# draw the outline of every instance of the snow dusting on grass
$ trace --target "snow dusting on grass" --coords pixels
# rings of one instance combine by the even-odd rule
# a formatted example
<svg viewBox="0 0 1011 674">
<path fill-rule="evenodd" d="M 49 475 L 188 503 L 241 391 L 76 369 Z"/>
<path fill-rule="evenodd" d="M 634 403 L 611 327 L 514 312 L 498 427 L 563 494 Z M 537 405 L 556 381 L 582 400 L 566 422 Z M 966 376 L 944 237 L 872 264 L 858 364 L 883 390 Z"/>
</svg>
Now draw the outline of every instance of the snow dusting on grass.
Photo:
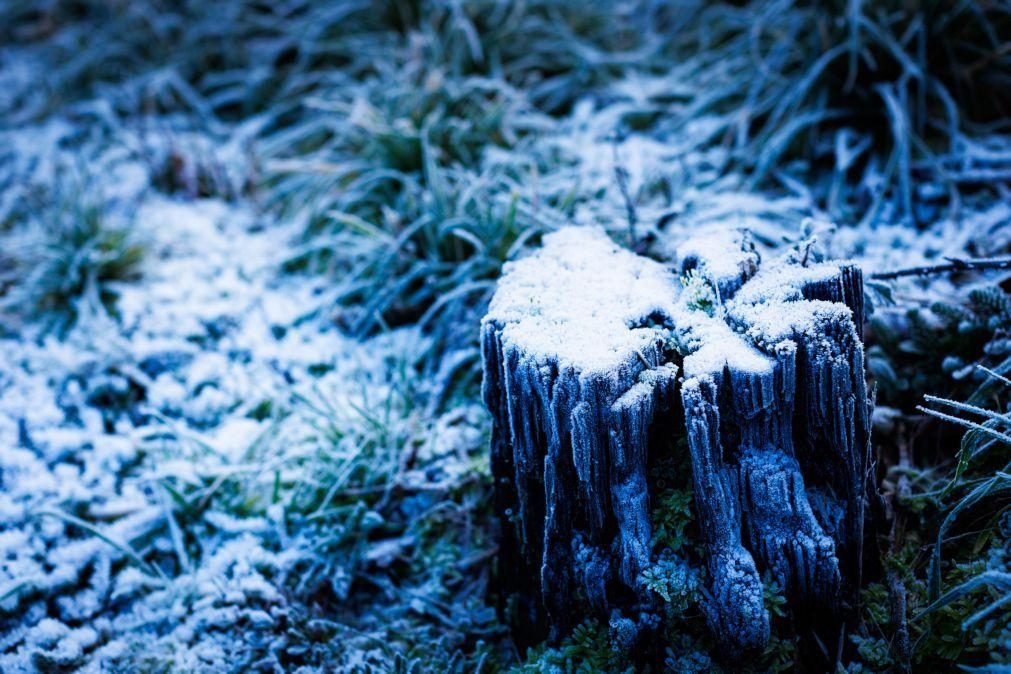
<svg viewBox="0 0 1011 674">
<path fill-rule="evenodd" d="M 114 316 L 96 311 L 82 314 L 61 340 L 50 332 L 29 340 L 15 334 L 3 338 L 0 365 L 0 507 L 6 519 L 0 538 L 0 670 L 162 671 L 224 671 L 239 662 L 326 661 L 328 667 L 386 661 L 389 647 L 359 631 L 349 637 L 332 610 L 318 615 L 316 605 L 347 601 L 358 574 L 368 570 L 374 584 L 397 558 L 425 548 L 426 528 L 443 526 L 426 518 L 428 495 L 458 489 L 480 473 L 483 416 L 465 405 L 426 424 L 413 408 L 420 393 L 408 377 L 427 340 L 409 327 L 359 343 L 343 336 L 316 311 L 324 279 L 279 273 L 295 239 L 289 227 L 266 226 L 253 206 L 216 199 L 181 199 L 142 189 L 134 203 L 133 233 L 146 243 L 142 278 L 120 284 Z M 374 546 L 365 541 L 383 530 Z"/>
<path fill-rule="evenodd" d="M 0 569 L 0 672 L 420 672 L 620 670 L 618 626 L 583 625 L 563 641 L 519 653 L 496 614 L 494 497 L 488 465 L 488 414 L 480 403 L 480 320 L 487 310 L 523 348 L 590 370 L 609 371 L 646 341 L 686 359 L 680 377 L 734 368 L 765 372 L 777 340 L 841 306 L 799 303 L 800 287 L 835 268 L 824 260 L 850 258 L 871 272 L 1009 252 L 1011 144 L 1002 125 L 1008 54 L 996 43 L 1008 13 L 998 2 L 937 8 L 851 3 L 830 21 L 811 3 L 753 0 L 747 3 L 475 2 L 136 2 L 19 0 L 0 6 Z M 910 612 L 922 610 L 951 576 L 968 581 L 971 558 L 942 565 L 928 588 L 923 554 L 958 491 L 976 483 L 951 478 L 960 439 L 949 433 L 925 449 L 913 440 L 940 437 L 916 410 L 924 393 L 974 396 L 975 385 L 1002 409 L 982 364 L 1009 376 L 1011 314 L 1001 280 L 954 274 L 867 284 L 867 365 L 880 387 L 877 444 L 881 488 L 909 520 L 908 543 L 888 552 L 888 565 L 909 569 Z M 967 600 L 936 612 L 937 628 L 909 623 L 924 661 L 987 663 L 1002 630 L 991 619 L 962 630 L 973 604 Z M 901 659 L 887 614 L 889 591 L 880 583 L 868 587 L 867 629 L 851 638 L 849 671 L 885 671 Z M 675 671 L 711 671 L 718 658 L 687 624 L 668 641 L 667 667 Z M 692 503 L 660 500 L 656 514 L 688 544 Z M 787 636 L 762 657 L 764 671 L 787 670 L 794 652 Z M 764 267 L 729 304 L 722 296 L 753 273 L 753 261 L 784 255 L 797 264 Z M 977 545 L 997 561 L 1004 536 L 994 523 Z M 749 245 L 713 255 L 743 229 Z M 673 366 L 647 375 L 674 379 Z"/>
</svg>

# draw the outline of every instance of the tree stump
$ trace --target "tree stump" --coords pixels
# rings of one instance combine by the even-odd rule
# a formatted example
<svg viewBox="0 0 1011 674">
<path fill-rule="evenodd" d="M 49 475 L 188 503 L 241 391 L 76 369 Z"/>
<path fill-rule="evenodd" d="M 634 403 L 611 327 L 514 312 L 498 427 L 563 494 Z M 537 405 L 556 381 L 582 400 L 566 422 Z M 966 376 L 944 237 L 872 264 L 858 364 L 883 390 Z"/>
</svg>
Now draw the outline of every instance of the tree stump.
<svg viewBox="0 0 1011 674">
<path fill-rule="evenodd" d="M 507 266 L 482 325 L 485 402 L 493 418 L 491 458 L 501 530 L 499 577 L 516 637 L 523 642 L 560 637 L 587 615 L 624 626 L 631 645 L 657 633 L 665 615 L 655 594 L 644 588 L 643 575 L 664 557 L 652 540 L 651 500 L 657 498 L 649 467 L 668 456 L 688 451 L 704 575 L 701 605 L 709 628 L 722 653 L 731 659 L 764 648 L 770 637 L 770 616 L 763 602 L 762 571 L 783 586 L 791 610 L 833 650 L 860 584 L 870 405 L 866 389 L 861 337 L 862 277 L 858 267 L 825 263 L 805 265 L 787 258 L 764 265 L 744 234 L 719 232 L 680 245 L 676 269 L 617 247 L 600 229 L 569 228 L 545 236 L 542 249 Z"/>
</svg>

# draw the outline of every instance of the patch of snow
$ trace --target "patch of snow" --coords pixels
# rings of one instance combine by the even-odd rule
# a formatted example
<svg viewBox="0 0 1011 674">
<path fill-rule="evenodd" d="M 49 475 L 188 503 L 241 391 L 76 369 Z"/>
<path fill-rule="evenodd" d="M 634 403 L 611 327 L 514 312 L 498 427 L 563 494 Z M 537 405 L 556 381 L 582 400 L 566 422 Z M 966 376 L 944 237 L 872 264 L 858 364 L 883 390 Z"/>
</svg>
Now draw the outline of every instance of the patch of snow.
<svg viewBox="0 0 1011 674">
<path fill-rule="evenodd" d="M 760 257 L 749 242 L 747 233 L 739 230 L 727 229 L 715 229 L 690 238 L 678 245 L 675 254 L 683 273 L 695 268 L 718 289 L 722 297 L 727 297 L 758 271 Z"/>
<path fill-rule="evenodd" d="M 600 229 L 571 227 L 545 236 L 543 248 L 526 258 L 507 264 L 484 321 L 503 325 L 502 340 L 532 358 L 555 361 L 561 367 L 571 367 L 584 374 L 611 372 L 656 339 L 656 330 L 643 325 L 652 314 L 662 320 L 672 314 L 679 287 L 671 273 L 659 263 L 636 255 L 616 245 Z"/>
<path fill-rule="evenodd" d="M 674 315 L 675 329 L 680 348 L 686 353 L 683 365 L 685 378 L 713 375 L 721 375 L 726 368 L 739 372 L 758 374 L 770 374 L 775 363 L 770 358 L 759 351 L 740 334 L 736 332 L 720 317 L 711 317 L 700 311 L 681 308 Z"/>
</svg>

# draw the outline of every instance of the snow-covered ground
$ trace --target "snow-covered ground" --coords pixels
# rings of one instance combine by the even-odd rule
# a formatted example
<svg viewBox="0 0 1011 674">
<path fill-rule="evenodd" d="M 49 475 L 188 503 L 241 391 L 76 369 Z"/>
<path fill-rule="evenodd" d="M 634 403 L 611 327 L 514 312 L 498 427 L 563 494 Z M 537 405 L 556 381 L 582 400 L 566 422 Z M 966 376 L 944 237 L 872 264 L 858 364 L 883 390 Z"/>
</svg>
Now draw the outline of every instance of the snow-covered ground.
<svg viewBox="0 0 1011 674">
<path fill-rule="evenodd" d="M 294 593 L 289 577 L 320 541 L 292 540 L 285 512 L 316 489 L 370 488 L 354 472 L 363 460 L 375 474 L 433 489 L 483 441 L 475 411 L 462 410 L 433 430 L 424 428 L 395 396 L 408 396 L 401 372 L 426 345 L 417 330 L 404 329 L 361 342 L 342 336 L 318 310 L 323 278 L 280 273 L 282 263 L 292 254 L 293 231 L 273 223 L 266 227 L 250 203 L 174 198 L 150 190 L 137 173 L 119 164 L 122 179 L 109 184 L 130 198 L 132 224 L 146 251 L 142 279 L 119 288 L 118 317 L 87 310 L 63 340 L 52 334 L 7 336 L 0 348 L 0 672 L 58 669 L 141 671 L 224 671 L 260 648 L 266 661 L 282 650 Z M 368 424 L 407 425 L 425 459 L 425 471 L 415 475 L 398 455 L 361 455 L 368 449 L 355 442 Z M 346 594 L 350 577 L 337 566 L 324 581 Z M 361 554 L 373 560 L 396 553 L 396 541 Z M 333 643 L 332 666 L 357 655 Z"/>
</svg>

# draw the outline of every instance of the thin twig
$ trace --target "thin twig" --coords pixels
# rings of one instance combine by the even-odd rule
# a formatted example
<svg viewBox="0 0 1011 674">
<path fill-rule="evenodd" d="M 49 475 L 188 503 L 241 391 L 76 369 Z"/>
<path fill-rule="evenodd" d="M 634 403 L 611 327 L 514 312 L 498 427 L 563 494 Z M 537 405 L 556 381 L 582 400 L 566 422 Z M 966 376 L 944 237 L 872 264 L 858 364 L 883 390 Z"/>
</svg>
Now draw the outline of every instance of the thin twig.
<svg viewBox="0 0 1011 674">
<path fill-rule="evenodd" d="M 635 201 L 631 195 L 629 183 L 630 179 L 629 171 L 621 164 L 618 149 L 618 141 L 616 137 L 612 145 L 615 177 L 617 183 L 625 205 L 628 222 L 629 245 L 634 251 L 637 247 L 637 236 L 636 232 L 637 222 L 637 211 Z"/>
<path fill-rule="evenodd" d="M 1011 257 L 1003 258 L 980 258 L 976 259 L 946 258 L 947 264 L 920 266 L 886 272 L 871 273 L 870 278 L 877 280 L 887 280 L 910 276 L 926 276 L 936 274 L 970 271 L 1003 270 L 1011 269 Z"/>
<path fill-rule="evenodd" d="M 910 661 L 911 657 L 911 650 L 908 625 L 906 588 L 896 570 L 890 570 L 887 575 L 889 600 L 889 621 L 893 631 L 890 647 L 897 661 L 899 671 L 905 674 L 911 671 Z M 912 492 L 908 471 L 912 464 L 909 445 L 902 441 L 899 445 L 899 454 L 898 467 L 904 471 L 899 475 L 892 498 L 893 517 L 892 526 L 889 535 L 889 553 L 894 556 L 899 553 L 905 540 L 906 522 L 907 513 L 904 507 Z"/>
</svg>

